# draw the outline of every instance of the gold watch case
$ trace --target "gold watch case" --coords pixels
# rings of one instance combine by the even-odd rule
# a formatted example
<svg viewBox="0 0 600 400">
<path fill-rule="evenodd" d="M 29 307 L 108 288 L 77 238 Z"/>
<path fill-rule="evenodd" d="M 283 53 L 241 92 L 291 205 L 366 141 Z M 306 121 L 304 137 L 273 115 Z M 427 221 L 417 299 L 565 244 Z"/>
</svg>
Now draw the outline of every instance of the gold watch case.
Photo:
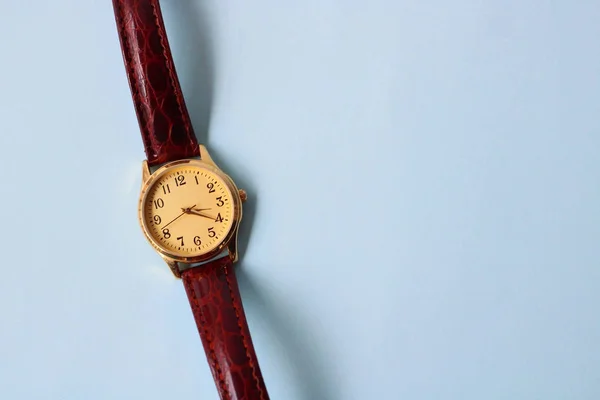
<svg viewBox="0 0 600 400">
<path fill-rule="evenodd" d="M 238 229 L 242 216 L 242 203 L 246 198 L 245 192 L 238 189 L 233 180 L 216 165 L 203 145 L 200 145 L 200 159 L 185 159 L 168 162 L 157 169 L 152 173 L 145 159 L 142 164 L 142 183 L 138 205 L 138 220 L 145 237 L 150 244 L 166 262 L 175 276 L 180 279 L 181 272 L 177 263 L 192 264 L 206 262 L 219 255 L 227 249 L 230 256 L 235 263 L 238 259 L 237 244 Z M 230 230 L 219 245 L 211 251 L 192 257 L 183 257 L 172 253 L 157 242 L 150 233 L 144 217 L 143 208 L 149 190 L 157 180 L 172 169 L 183 165 L 191 165 L 210 170 L 221 178 L 231 192 L 233 204 L 233 221 Z"/>
</svg>

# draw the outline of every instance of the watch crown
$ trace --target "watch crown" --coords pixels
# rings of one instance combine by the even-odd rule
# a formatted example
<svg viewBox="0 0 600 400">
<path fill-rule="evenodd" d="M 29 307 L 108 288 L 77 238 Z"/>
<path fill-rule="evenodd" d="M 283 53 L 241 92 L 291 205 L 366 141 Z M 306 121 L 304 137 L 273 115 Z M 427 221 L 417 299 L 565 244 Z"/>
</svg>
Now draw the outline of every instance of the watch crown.
<svg viewBox="0 0 600 400">
<path fill-rule="evenodd" d="M 245 190 L 241 189 L 239 189 L 239 195 L 242 202 L 245 202 L 247 199 L 247 194 Z"/>
</svg>

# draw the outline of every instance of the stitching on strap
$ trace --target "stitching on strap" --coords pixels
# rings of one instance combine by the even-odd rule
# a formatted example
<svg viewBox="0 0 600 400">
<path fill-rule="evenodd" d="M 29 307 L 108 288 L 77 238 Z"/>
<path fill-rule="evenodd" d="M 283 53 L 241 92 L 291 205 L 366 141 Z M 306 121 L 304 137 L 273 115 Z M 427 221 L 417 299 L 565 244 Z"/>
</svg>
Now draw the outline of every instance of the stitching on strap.
<svg viewBox="0 0 600 400">
<path fill-rule="evenodd" d="M 120 37 L 122 41 L 124 49 L 124 55 L 126 67 L 128 71 L 128 78 L 130 81 L 130 85 L 133 92 L 134 107 L 137 109 L 140 105 L 139 98 L 140 95 L 139 82 L 135 73 L 131 60 L 132 56 L 132 49 L 129 41 L 129 37 L 125 31 L 125 15 L 120 1 L 118 0 L 113 1 L 117 15 L 118 20 L 117 22 L 117 26 L 120 32 Z M 137 117 L 142 120 L 142 137 L 147 154 L 148 150 L 152 149 L 152 145 L 150 137 L 148 133 L 148 122 L 145 117 L 145 113 L 140 110 Z"/>
<path fill-rule="evenodd" d="M 265 399 L 263 390 L 260 386 L 256 371 L 256 367 L 249 353 L 249 347 L 247 343 L 247 339 L 244 333 L 240 317 L 240 311 L 236 305 L 236 304 L 229 276 L 228 267 L 227 265 L 224 265 L 226 280 L 232 302 L 235 312 L 237 320 L 238 325 L 242 339 L 242 343 L 244 347 L 246 356 L 248 360 L 252 373 L 256 387 L 260 394 L 260 399 Z"/>
<path fill-rule="evenodd" d="M 205 278 L 193 276 L 191 277 L 186 275 L 185 279 L 189 286 L 189 291 L 192 297 L 193 303 L 197 310 L 197 314 L 200 318 L 201 322 L 198 328 L 203 330 L 204 334 L 204 337 L 208 344 L 208 352 L 217 374 L 218 385 L 222 392 L 228 399 L 232 397 L 222 376 L 222 372 L 217 361 L 216 355 L 212 347 L 212 342 L 209 336 L 205 317 L 201 307 L 198 304 L 198 299 L 196 295 L 196 291 L 194 290 L 193 285 L 191 281 L 197 279 L 205 279 Z"/>
<path fill-rule="evenodd" d="M 177 82 L 174 71 L 167 53 L 166 37 L 166 32 L 161 26 L 157 8 L 156 1 L 150 1 L 153 12 L 155 25 L 158 29 L 158 33 L 162 49 L 161 53 L 164 58 L 165 64 L 169 74 L 169 81 L 175 95 L 179 110 L 188 139 L 190 138 L 190 127 L 191 123 L 189 120 L 189 116 L 183 111 L 184 109 L 182 105 L 182 94 L 178 89 L 176 82 Z"/>
</svg>

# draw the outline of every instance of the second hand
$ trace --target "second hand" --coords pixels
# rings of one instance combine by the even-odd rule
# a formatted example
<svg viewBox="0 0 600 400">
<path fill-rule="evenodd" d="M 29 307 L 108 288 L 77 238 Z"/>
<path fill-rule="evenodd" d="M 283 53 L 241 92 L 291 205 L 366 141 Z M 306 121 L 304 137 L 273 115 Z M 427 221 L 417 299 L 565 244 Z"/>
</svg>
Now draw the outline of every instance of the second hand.
<svg viewBox="0 0 600 400">
<path fill-rule="evenodd" d="M 168 226 L 185 214 L 187 209 L 184 209 L 184 210 L 181 214 L 176 217 L 171 221 L 165 225 L 163 226 L 161 230 L 163 230 Z M 194 205 L 190 207 L 190 209 L 196 206 Z"/>
</svg>

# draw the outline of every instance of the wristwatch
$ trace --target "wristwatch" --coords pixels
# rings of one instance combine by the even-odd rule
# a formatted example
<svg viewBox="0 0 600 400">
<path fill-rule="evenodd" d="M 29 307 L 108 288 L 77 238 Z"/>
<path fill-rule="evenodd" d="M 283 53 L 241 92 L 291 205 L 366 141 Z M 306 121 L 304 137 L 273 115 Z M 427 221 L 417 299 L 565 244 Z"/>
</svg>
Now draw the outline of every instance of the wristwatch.
<svg viewBox="0 0 600 400">
<path fill-rule="evenodd" d="M 252 342 L 242 303 L 233 265 L 238 259 L 237 246 L 238 227 L 242 218 L 242 204 L 246 198 L 245 192 L 238 189 L 232 179 L 214 163 L 205 147 L 197 143 L 179 83 L 166 34 L 158 0 L 113 0 L 113 4 L 122 53 L 147 159 L 143 161 L 142 185 L 139 199 L 138 216 L 143 233 L 150 244 L 166 262 L 175 276 L 182 280 L 213 376 L 221 400 L 261 400 L 269 398 Z"/>
</svg>

